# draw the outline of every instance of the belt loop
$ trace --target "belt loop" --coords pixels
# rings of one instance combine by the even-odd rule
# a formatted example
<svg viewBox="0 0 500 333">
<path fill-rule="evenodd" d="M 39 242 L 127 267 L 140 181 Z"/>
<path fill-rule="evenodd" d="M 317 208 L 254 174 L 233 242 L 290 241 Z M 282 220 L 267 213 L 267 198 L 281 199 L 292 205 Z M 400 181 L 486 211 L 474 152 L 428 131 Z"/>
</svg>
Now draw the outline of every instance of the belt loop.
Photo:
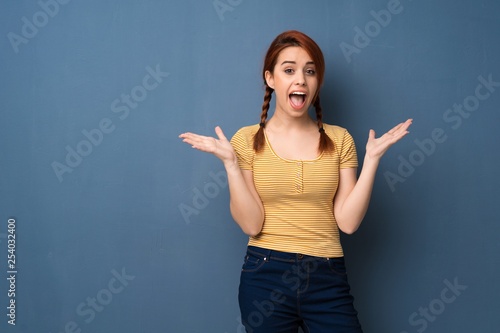
<svg viewBox="0 0 500 333">
<path fill-rule="evenodd" d="M 268 249 L 265 251 L 268 252 L 264 254 L 264 261 L 266 262 L 270 261 L 272 250 Z"/>
</svg>

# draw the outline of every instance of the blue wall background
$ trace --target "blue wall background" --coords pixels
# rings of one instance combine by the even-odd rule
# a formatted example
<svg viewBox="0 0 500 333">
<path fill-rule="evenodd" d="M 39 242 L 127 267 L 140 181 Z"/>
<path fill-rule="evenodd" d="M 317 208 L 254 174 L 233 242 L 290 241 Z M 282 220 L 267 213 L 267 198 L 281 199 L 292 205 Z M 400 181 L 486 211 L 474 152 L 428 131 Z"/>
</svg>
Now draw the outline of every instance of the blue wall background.
<svg viewBox="0 0 500 333">
<path fill-rule="evenodd" d="M 228 192 L 222 165 L 214 156 L 202 154 L 181 143 L 177 136 L 187 130 L 210 135 L 217 124 L 230 136 L 240 127 L 258 122 L 263 93 L 260 71 L 266 47 L 277 34 L 288 29 L 300 29 L 314 38 L 323 49 L 327 64 L 326 82 L 321 93 L 327 122 L 348 128 L 356 141 L 361 163 L 369 128 L 380 134 L 409 117 L 415 118 L 410 135 L 387 153 L 380 166 L 369 211 L 358 233 L 343 238 L 351 284 L 365 332 L 499 332 L 500 227 L 498 222 L 500 87 L 500 4 L 492 0 L 471 1 L 390 0 L 354 1 L 257 1 L 231 0 L 179 1 L 91 1 L 45 0 L 37 1 L 3 1 L 0 5 L 1 56 L 0 69 L 0 264 L 0 326 L 2 332 L 204 332 L 217 333 L 242 332 L 236 295 L 246 238 L 232 220 L 228 208 Z M 8 218 L 16 219 L 16 296 L 9 296 L 8 266 Z M 9 301 L 16 300 L 15 326 L 8 323 Z"/>
</svg>

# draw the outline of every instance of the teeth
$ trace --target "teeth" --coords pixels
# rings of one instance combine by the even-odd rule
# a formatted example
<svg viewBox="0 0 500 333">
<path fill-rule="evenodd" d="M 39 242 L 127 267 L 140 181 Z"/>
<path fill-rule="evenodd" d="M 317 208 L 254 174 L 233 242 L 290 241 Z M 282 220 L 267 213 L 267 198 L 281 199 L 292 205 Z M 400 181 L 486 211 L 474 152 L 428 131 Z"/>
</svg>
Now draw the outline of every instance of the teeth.
<svg viewBox="0 0 500 333">
<path fill-rule="evenodd" d="M 299 95 L 307 95 L 303 92 L 292 92 L 292 94 Z"/>
</svg>

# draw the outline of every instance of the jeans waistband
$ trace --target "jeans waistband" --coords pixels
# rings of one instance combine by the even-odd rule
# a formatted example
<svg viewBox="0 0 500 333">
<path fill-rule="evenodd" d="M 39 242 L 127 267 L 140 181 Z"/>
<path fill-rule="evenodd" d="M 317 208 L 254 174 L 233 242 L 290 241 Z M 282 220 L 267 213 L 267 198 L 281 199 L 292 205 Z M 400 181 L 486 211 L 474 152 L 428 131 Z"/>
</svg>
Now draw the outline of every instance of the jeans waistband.
<svg viewBox="0 0 500 333">
<path fill-rule="evenodd" d="M 343 257 L 333 258 L 312 256 L 299 253 L 295 253 L 285 252 L 274 250 L 262 248 L 254 246 L 248 246 L 247 251 L 248 252 L 260 257 L 264 258 L 264 260 L 274 260 L 287 262 L 308 261 L 316 260 L 317 261 L 342 260 L 343 260 Z"/>
</svg>

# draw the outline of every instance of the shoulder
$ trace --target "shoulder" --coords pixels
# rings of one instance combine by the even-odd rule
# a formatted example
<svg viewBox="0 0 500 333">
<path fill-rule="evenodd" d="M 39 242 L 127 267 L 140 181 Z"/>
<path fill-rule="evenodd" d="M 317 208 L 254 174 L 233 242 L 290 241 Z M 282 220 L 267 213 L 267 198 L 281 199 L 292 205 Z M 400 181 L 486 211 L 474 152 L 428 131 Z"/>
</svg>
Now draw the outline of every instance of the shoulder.
<svg viewBox="0 0 500 333">
<path fill-rule="evenodd" d="M 323 126 L 327 135 L 332 139 L 337 148 L 339 148 L 342 152 L 346 149 L 350 149 L 355 148 L 355 143 L 353 138 L 347 129 L 336 125 L 324 124 Z"/>
<path fill-rule="evenodd" d="M 238 162 L 241 168 L 247 170 L 251 170 L 253 163 L 255 152 L 253 148 L 253 138 L 255 134 L 259 128 L 259 124 L 256 125 L 246 126 L 239 129 L 233 136 L 230 142 L 234 149 L 238 158 Z"/>
<path fill-rule="evenodd" d="M 323 129 L 324 128 L 326 133 L 333 139 L 338 139 L 342 140 L 345 135 L 349 133 L 348 132 L 347 129 L 344 128 L 336 125 L 324 124 L 323 125 Z"/>
<path fill-rule="evenodd" d="M 250 149 L 253 145 L 253 139 L 255 135 L 259 128 L 259 124 L 255 124 L 255 125 L 246 126 L 239 129 L 233 136 L 230 141 L 233 146 L 233 147 L 241 149 L 245 148 Z"/>
<path fill-rule="evenodd" d="M 260 126 L 259 124 L 253 124 L 255 125 L 251 125 L 240 128 L 236 133 L 240 133 L 243 135 L 249 135 L 253 136 L 258 130 Z"/>
<path fill-rule="evenodd" d="M 344 128 L 339 126 L 324 124 L 324 128 L 326 133 L 334 142 L 335 147 L 335 151 L 337 155 L 340 159 L 340 168 L 356 168 L 358 165 L 357 159 L 356 146 L 353 138 L 348 131 Z"/>
<path fill-rule="evenodd" d="M 252 140 L 255 134 L 258 130 L 259 128 L 259 124 L 255 124 L 255 125 L 246 126 L 239 129 L 234 135 L 232 139 L 233 140 Z"/>
</svg>

